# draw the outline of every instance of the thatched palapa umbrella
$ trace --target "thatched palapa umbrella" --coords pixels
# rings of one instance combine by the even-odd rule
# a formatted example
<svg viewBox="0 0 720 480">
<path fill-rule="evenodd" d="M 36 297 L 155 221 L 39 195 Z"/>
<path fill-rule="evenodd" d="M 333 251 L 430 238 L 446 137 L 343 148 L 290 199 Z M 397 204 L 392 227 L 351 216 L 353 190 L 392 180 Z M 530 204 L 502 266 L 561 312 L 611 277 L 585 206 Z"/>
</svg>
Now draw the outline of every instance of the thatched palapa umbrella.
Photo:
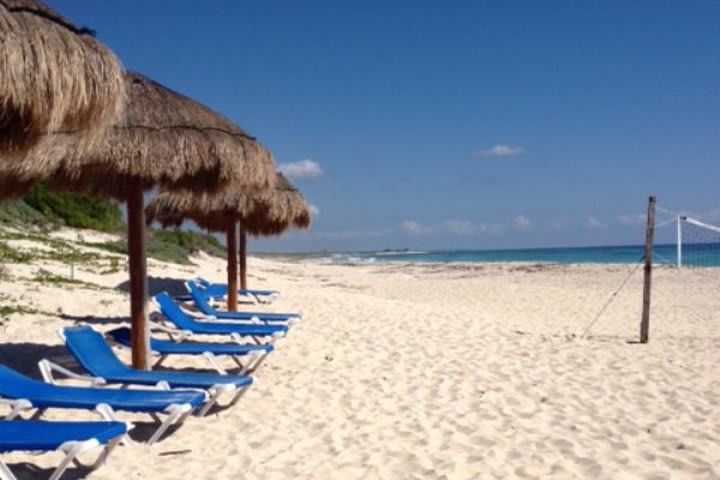
<svg viewBox="0 0 720 480">
<path fill-rule="evenodd" d="M 184 186 L 195 191 L 214 190 L 230 182 L 248 188 L 269 188 L 275 184 L 274 168 L 270 154 L 242 129 L 210 109 L 137 73 L 127 73 L 126 78 L 128 101 L 122 119 L 102 136 L 91 151 L 71 147 L 58 150 L 63 159 L 49 181 L 52 188 L 79 191 L 93 195 L 110 197 L 127 202 L 128 242 L 130 281 L 133 364 L 134 368 L 148 368 L 147 293 L 143 191 L 157 184 L 173 187 Z"/>
<path fill-rule="evenodd" d="M 0 0 L 0 150 L 5 162 L 20 158 L 47 132 L 60 131 L 75 131 L 89 139 L 102 132 L 103 127 L 118 119 L 124 104 L 124 85 L 121 66 L 114 54 L 95 40 L 93 32 L 85 28 L 78 28 L 56 12 L 37 0 Z"/>
<path fill-rule="evenodd" d="M 311 220 L 309 206 L 300 193 L 282 174 L 278 173 L 275 187 L 259 191 L 251 191 L 232 185 L 215 194 L 195 194 L 186 191 L 164 192 L 159 195 L 147 206 L 146 213 L 149 221 L 156 220 L 164 227 L 178 226 L 186 219 L 192 220 L 202 228 L 212 232 L 225 232 L 227 241 L 228 281 L 228 308 L 231 312 L 237 309 L 237 221 L 240 221 L 240 280 L 241 288 L 247 288 L 246 273 L 246 254 L 247 234 L 258 236 L 280 235 L 291 227 L 305 229 L 309 227 Z"/>
</svg>

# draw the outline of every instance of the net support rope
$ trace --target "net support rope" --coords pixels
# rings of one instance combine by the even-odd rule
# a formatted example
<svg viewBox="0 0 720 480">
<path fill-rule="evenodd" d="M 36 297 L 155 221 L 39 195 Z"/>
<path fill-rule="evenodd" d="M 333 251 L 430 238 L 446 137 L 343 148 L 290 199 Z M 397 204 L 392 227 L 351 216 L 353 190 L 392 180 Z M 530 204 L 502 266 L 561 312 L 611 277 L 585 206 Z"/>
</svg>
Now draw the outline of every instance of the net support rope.
<svg viewBox="0 0 720 480">
<path fill-rule="evenodd" d="M 644 255 L 640 260 L 635 266 L 623 280 L 620 284 L 618 288 L 613 292 L 599 311 L 592 320 L 578 337 L 584 339 L 590 330 L 599 319 L 606 310 L 632 277 L 643 264 Z"/>
</svg>

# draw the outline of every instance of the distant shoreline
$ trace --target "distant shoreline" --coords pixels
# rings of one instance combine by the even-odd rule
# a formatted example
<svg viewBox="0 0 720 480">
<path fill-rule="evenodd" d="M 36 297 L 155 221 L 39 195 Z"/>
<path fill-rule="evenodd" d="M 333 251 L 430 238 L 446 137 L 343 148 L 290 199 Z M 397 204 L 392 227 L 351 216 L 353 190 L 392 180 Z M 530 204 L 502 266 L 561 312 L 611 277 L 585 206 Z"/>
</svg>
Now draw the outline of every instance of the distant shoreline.
<svg viewBox="0 0 720 480">
<path fill-rule="evenodd" d="M 427 251 L 407 250 L 384 250 L 349 252 L 269 253 L 265 252 L 253 253 L 255 257 L 299 262 L 307 262 L 323 264 L 356 265 L 369 264 L 373 265 L 394 264 L 432 264 L 436 265 L 451 264 L 485 264 L 490 265 L 495 264 L 526 265 L 531 264 L 554 265 L 592 264 L 607 265 L 633 265 L 642 262 L 644 255 L 644 247 L 639 244 L 629 246 L 536 248 L 527 249 L 483 250 L 431 250 Z M 687 266 L 704 267 L 720 267 L 720 249 L 711 244 L 694 244 L 685 246 L 683 265 Z M 663 244 L 653 247 L 653 264 L 676 266 L 676 245 Z"/>
</svg>

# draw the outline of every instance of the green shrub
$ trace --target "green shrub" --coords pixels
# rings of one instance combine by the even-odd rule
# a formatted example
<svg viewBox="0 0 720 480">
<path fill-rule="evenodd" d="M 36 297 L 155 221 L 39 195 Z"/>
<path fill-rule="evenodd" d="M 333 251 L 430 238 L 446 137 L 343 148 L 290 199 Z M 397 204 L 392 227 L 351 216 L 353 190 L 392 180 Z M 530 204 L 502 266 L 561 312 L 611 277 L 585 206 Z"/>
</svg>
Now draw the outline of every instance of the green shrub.
<svg viewBox="0 0 720 480">
<path fill-rule="evenodd" d="M 127 255 L 127 246 L 125 240 L 118 240 L 120 241 L 102 242 L 83 242 L 82 244 L 86 246 L 101 249 L 113 253 Z"/>
<path fill-rule="evenodd" d="M 30 253 L 20 251 L 12 248 L 5 242 L 0 242 L 0 262 L 5 263 L 30 263 L 33 257 Z"/>
<path fill-rule="evenodd" d="M 48 221 L 47 220 L 44 215 L 37 210 L 33 208 L 21 199 L 3 202 L 0 205 L 0 222 L 3 223 L 13 225 L 42 224 Z"/>
<path fill-rule="evenodd" d="M 176 245 L 185 249 L 187 253 L 197 250 L 202 250 L 211 255 L 223 257 L 225 254 L 225 247 L 214 237 L 210 235 L 197 232 L 176 230 L 155 230 L 151 232 L 151 236 L 158 240 L 168 244 Z"/>
<path fill-rule="evenodd" d="M 25 203 L 43 215 L 50 221 L 58 221 L 70 227 L 77 228 L 84 228 L 107 232 L 119 231 L 123 225 L 120 207 L 112 202 L 91 197 L 69 193 L 52 191 L 42 184 L 38 184 L 24 198 Z"/>
</svg>

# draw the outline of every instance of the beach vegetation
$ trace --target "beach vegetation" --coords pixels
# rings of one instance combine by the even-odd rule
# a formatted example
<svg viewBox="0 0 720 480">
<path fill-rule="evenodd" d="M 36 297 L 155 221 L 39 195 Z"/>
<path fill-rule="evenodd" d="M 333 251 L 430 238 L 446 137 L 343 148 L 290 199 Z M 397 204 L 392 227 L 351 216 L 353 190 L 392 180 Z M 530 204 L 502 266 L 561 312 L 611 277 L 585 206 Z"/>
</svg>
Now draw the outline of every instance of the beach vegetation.
<svg viewBox="0 0 720 480">
<path fill-rule="evenodd" d="M 6 242 L 0 240 L 0 263 L 21 263 L 25 264 L 29 263 L 33 258 L 31 254 L 26 252 L 12 247 Z"/>
<path fill-rule="evenodd" d="M 46 223 L 48 221 L 43 214 L 29 205 L 22 199 L 7 201 L 0 203 L 0 223 L 13 226 L 24 225 L 37 225 Z"/>
<path fill-rule="evenodd" d="M 113 274 L 119 272 L 122 268 L 119 257 L 109 257 L 109 264 L 107 268 L 98 272 L 103 275 Z"/>
<path fill-rule="evenodd" d="M 116 232 L 121 230 L 123 226 L 121 211 L 118 205 L 111 201 L 65 192 L 57 192 L 49 189 L 43 184 L 37 184 L 23 199 L 25 203 L 43 215 L 46 220 L 75 228 L 89 229 L 106 232 Z"/>
<path fill-rule="evenodd" d="M 225 250 L 222 244 L 213 236 L 196 232 L 191 232 L 175 230 L 174 231 L 152 230 L 148 232 L 146 244 L 146 257 L 166 262 L 181 264 L 191 264 L 188 257 L 200 249 L 210 255 L 223 257 Z M 119 254 L 127 254 L 127 244 L 125 240 L 107 242 L 85 243 L 85 245 Z"/>
<path fill-rule="evenodd" d="M 44 285 L 74 285 L 91 289 L 107 289 L 100 285 L 93 283 L 65 277 L 61 275 L 58 275 L 41 268 L 37 271 L 35 275 L 31 280 Z"/>
<path fill-rule="evenodd" d="M 225 247 L 212 235 L 197 232 L 176 230 L 156 230 L 152 231 L 151 236 L 158 242 L 179 247 L 185 251 L 186 255 L 194 253 L 201 250 L 210 255 L 221 257 L 225 256 Z"/>
<path fill-rule="evenodd" d="M 120 208 L 114 202 L 66 192 L 54 192 L 41 183 L 32 189 L 24 198 L 0 204 L 0 223 L 15 230 L 0 230 L 0 262 L 13 263 L 28 263 L 32 261 L 49 260 L 67 264 L 74 264 L 104 267 L 101 273 L 113 273 L 120 270 L 121 262 L 112 256 L 80 250 L 77 246 L 86 246 L 119 255 L 127 255 L 126 239 L 91 243 L 80 236 L 75 245 L 71 242 L 51 237 L 48 233 L 62 226 L 95 230 L 104 232 L 119 233 L 125 229 Z M 200 250 L 212 256 L 225 257 L 225 247 L 213 236 L 197 232 L 176 230 L 149 230 L 146 247 L 147 257 L 161 261 L 182 264 L 190 264 L 189 256 Z M 2 240 L 24 240 L 46 245 L 47 249 L 30 248 L 20 250 L 11 246 Z"/>
<path fill-rule="evenodd" d="M 0 317 L 7 317 L 13 314 L 27 314 L 46 313 L 31 307 L 27 307 L 20 305 L 0 305 Z M 0 324 L 2 324 L 2 320 L 0 320 Z"/>
</svg>

